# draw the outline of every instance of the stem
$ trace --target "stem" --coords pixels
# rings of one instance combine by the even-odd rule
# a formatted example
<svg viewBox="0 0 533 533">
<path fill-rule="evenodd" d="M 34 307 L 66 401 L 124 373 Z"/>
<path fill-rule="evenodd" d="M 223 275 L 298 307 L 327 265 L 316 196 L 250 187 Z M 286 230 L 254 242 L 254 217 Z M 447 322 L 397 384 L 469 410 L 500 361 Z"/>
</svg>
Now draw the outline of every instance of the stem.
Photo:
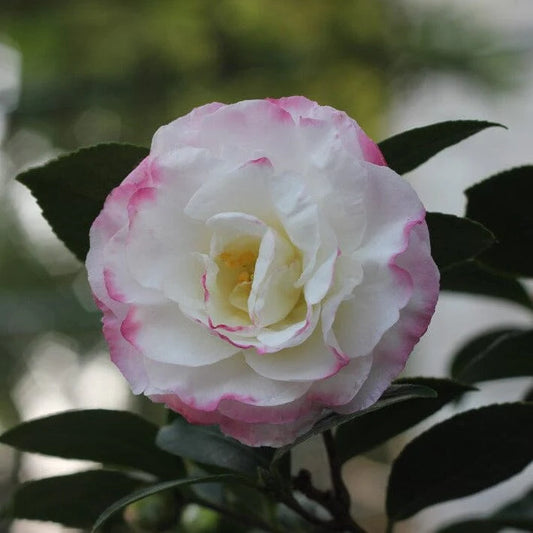
<svg viewBox="0 0 533 533">
<path fill-rule="evenodd" d="M 351 498 L 342 478 L 341 471 L 341 464 L 338 457 L 333 436 L 331 430 L 326 430 L 322 434 L 329 462 L 331 475 L 332 484 L 335 496 L 348 512 L 351 504 Z"/>
<path fill-rule="evenodd" d="M 342 527 L 346 530 L 355 533 L 365 533 L 365 531 L 352 517 L 350 513 L 351 499 L 349 492 L 342 478 L 341 469 L 342 466 L 338 456 L 332 431 L 327 429 L 322 434 L 330 468 L 330 472 L 334 496 L 334 498 L 329 508 L 336 521 Z"/>
</svg>

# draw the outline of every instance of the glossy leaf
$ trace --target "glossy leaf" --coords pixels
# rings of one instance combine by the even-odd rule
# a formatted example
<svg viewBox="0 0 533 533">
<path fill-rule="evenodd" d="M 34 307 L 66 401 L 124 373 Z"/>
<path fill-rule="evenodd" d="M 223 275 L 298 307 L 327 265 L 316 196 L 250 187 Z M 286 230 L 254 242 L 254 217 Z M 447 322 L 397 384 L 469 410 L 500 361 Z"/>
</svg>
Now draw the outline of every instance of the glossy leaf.
<svg viewBox="0 0 533 533">
<path fill-rule="evenodd" d="M 392 466 L 387 492 L 386 508 L 390 521 L 396 521 L 408 518 L 423 509 L 434 504 L 466 496 L 488 488 L 507 479 L 523 470 L 533 459 L 533 405 L 525 403 L 498 404 L 464 412 L 434 426 L 407 444 Z"/>
<path fill-rule="evenodd" d="M 511 274 L 529 277 L 533 276 L 533 254 L 529 253 L 533 236 L 533 210 L 531 206 L 531 199 L 533 195 L 533 166 L 523 166 L 506 171 L 491 177 L 464 191 L 468 199 L 466 216 L 479 222 L 492 231 L 498 242 L 492 247 L 481 255 L 479 259 L 491 267 Z"/>
<path fill-rule="evenodd" d="M 495 126 L 504 127 L 500 124 L 490 122 L 473 120 L 459 120 L 442 122 L 423 127 L 412 129 L 389 138 L 378 144 L 389 166 L 399 174 L 403 174 L 414 169 L 444 149 L 453 145 L 486 128 Z"/>
<path fill-rule="evenodd" d="M 126 176 L 148 155 L 148 149 L 132 145 L 111 143 L 97 145 L 58 157 L 43 166 L 30 169 L 20 174 L 17 179 L 28 187 L 37 200 L 46 218 L 56 234 L 79 259 L 84 261 L 89 247 L 89 228 L 100 211 L 109 192 L 123 181 Z"/>
<path fill-rule="evenodd" d="M 474 221 L 452 215 L 440 213 L 428 213 L 426 219 L 430 234 L 432 256 L 441 272 L 457 263 L 463 262 L 476 256 L 495 242 L 494 235 L 480 224 Z"/>
<path fill-rule="evenodd" d="M 395 404 L 416 398 L 436 398 L 437 394 L 434 390 L 424 385 L 405 383 L 393 383 L 384 393 L 379 400 L 367 408 L 347 415 L 335 414 L 331 414 L 320 420 L 307 432 L 302 435 L 289 445 L 279 448 L 274 455 L 273 462 L 277 463 L 289 451 L 295 446 L 316 435 L 360 417 L 364 417 L 370 414 Z"/>
<path fill-rule="evenodd" d="M 438 397 L 417 397 L 398 403 L 391 404 L 381 409 L 369 413 L 365 416 L 355 418 L 339 427 L 335 437 L 338 456 L 341 463 L 345 462 L 356 455 L 363 453 L 373 448 L 404 431 L 430 416 L 450 401 L 458 398 L 466 392 L 473 390 L 470 386 L 446 379 L 430 378 L 409 378 L 405 380 L 400 380 L 395 383 L 415 384 L 429 387 L 437 393 Z"/>
<path fill-rule="evenodd" d="M 129 505 L 142 499 L 166 490 L 180 488 L 201 483 L 224 482 L 235 481 L 240 482 L 244 481 L 241 477 L 230 474 L 221 474 L 217 475 L 200 477 L 179 479 L 155 484 L 138 490 L 116 501 L 103 511 L 94 523 L 92 531 L 94 532 L 108 520 L 112 516 Z"/>
<path fill-rule="evenodd" d="M 451 373 L 454 378 L 468 383 L 472 383 L 505 378 L 524 376 L 533 376 L 533 330 L 501 329 L 484 334 L 467 343 L 457 354 L 454 358 L 452 365 Z"/>
<path fill-rule="evenodd" d="M 169 453 L 204 464 L 249 474 L 255 475 L 258 467 L 268 468 L 273 451 L 271 448 L 256 448 L 245 446 L 233 438 L 223 435 L 216 426 L 191 425 L 183 417 L 177 417 L 169 424 L 160 429 L 156 440 L 157 446 Z"/>
<path fill-rule="evenodd" d="M 69 527 L 85 528 L 90 527 L 102 512 L 117 499 L 121 498 L 139 488 L 142 483 L 138 480 L 116 471 L 92 470 L 63 476 L 51 477 L 25 483 L 19 487 L 6 508 L 6 516 L 14 518 L 57 522 Z"/>
<path fill-rule="evenodd" d="M 91 460 L 111 465 L 133 468 L 153 474 L 163 478 L 174 478 L 184 473 L 183 465 L 180 459 L 159 449 L 155 444 L 158 427 L 135 414 L 123 411 L 96 409 L 92 410 L 69 411 L 23 423 L 5 432 L 0 438 L 0 442 L 24 451 L 38 453 L 71 459 Z"/>
<path fill-rule="evenodd" d="M 485 267 L 477 261 L 467 261 L 467 262 L 451 266 L 444 271 L 441 276 L 441 290 L 457 292 L 504 299 L 532 310 L 533 304 L 530 297 L 522 285 L 515 279 L 511 277 L 497 273 Z"/>
</svg>

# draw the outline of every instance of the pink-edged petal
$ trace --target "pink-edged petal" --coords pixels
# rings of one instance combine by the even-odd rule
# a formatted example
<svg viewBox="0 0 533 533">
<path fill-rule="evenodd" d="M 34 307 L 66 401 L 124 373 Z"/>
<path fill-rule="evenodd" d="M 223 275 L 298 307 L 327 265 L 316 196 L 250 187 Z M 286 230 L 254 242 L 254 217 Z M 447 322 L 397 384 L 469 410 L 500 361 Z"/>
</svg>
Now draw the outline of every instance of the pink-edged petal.
<svg viewBox="0 0 533 533">
<path fill-rule="evenodd" d="M 229 419 L 221 420 L 220 427 L 223 433 L 232 437 L 249 446 L 257 447 L 262 446 L 279 447 L 290 444 L 300 435 L 311 429 L 317 419 L 316 413 L 310 413 L 305 416 L 300 417 L 291 423 L 283 424 L 248 424 Z"/>
<path fill-rule="evenodd" d="M 324 405 L 332 409 L 337 411 L 339 406 L 341 407 L 349 403 L 363 387 L 367 380 L 372 366 L 372 355 L 351 360 L 348 364 L 339 370 L 335 375 L 323 380 L 316 381 L 309 390 L 307 397 L 310 401 Z"/>
<path fill-rule="evenodd" d="M 144 367 L 142 354 L 124 338 L 120 330 L 122 321 L 118 318 L 108 309 L 104 307 L 103 326 L 103 333 L 110 349 L 111 359 L 128 381 L 134 394 L 141 394 L 146 388 L 148 384 L 148 378 Z"/>
<path fill-rule="evenodd" d="M 409 246 L 406 252 L 397 258 L 398 264 L 408 271 L 414 282 L 414 290 L 408 305 L 401 310 L 399 319 L 394 326 L 387 331 L 374 350 L 372 368 L 368 378 L 364 385 L 353 401 L 342 408 L 339 412 L 351 412 L 367 407 L 377 400 L 395 377 L 402 371 L 410 354 L 414 347 L 426 330 L 433 314 L 438 297 L 439 285 L 439 272 L 430 255 L 428 230 L 426 223 L 422 222 L 412 228 L 410 233 Z"/>
<path fill-rule="evenodd" d="M 367 355 L 375 346 L 384 333 L 398 320 L 400 311 L 407 303 L 412 293 L 413 284 L 409 274 L 398 268 L 392 269 L 387 266 L 375 264 L 363 266 L 363 281 L 355 287 L 349 298 L 343 301 L 338 307 L 332 329 L 332 333 L 343 353 L 352 358 Z"/>
<path fill-rule="evenodd" d="M 317 327 L 313 334 L 302 344 L 273 353 L 258 354 L 255 350 L 249 350 L 245 352 L 246 362 L 259 374 L 267 378 L 282 381 L 311 381 L 323 379 L 335 374 L 348 363 L 347 359 L 337 355 L 325 345 L 320 331 Z"/>
<path fill-rule="evenodd" d="M 128 314 L 121 327 L 122 334 L 128 341 L 147 357 L 156 361 L 193 367 L 211 364 L 231 356 L 239 350 L 234 346 L 215 335 L 207 328 L 187 318 L 176 304 L 167 305 L 130 307 Z"/>
<path fill-rule="evenodd" d="M 137 189 L 151 185 L 156 176 L 156 172 L 153 167 L 153 160 L 148 156 L 131 172 L 119 186 L 111 191 L 106 200 L 102 210 L 91 226 L 89 234 L 90 246 L 86 261 L 89 283 L 94 296 L 109 307 L 116 311 L 116 303 L 108 294 L 104 279 L 104 250 L 109 240 L 122 228 L 128 225 L 128 216 L 126 207 L 131 197 Z"/>
<path fill-rule="evenodd" d="M 260 329 L 257 334 L 257 340 L 259 341 L 258 352 L 262 354 L 275 352 L 301 344 L 312 334 L 318 322 L 320 314 L 319 310 L 319 306 L 309 306 L 304 302 L 298 304 L 284 320 L 268 328 Z"/>
<path fill-rule="evenodd" d="M 170 123 L 159 128 L 154 135 L 151 146 L 151 153 L 156 156 L 174 150 L 177 146 L 184 145 L 199 146 L 194 142 L 197 140 L 202 122 L 205 117 L 214 113 L 226 105 L 218 102 L 214 102 L 194 109 L 186 115 L 177 119 Z"/>
<path fill-rule="evenodd" d="M 148 359 L 144 362 L 149 382 L 145 394 L 149 395 L 170 394 L 178 396 L 182 402 L 193 408 L 204 411 L 216 411 L 221 401 L 229 399 L 252 405 L 267 407 L 287 404 L 303 396 L 310 387 L 312 383 L 300 382 L 280 382 L 264 378 L 251 369 L 246 363 L 242 353 L 238 353 L 233 356 L 209 365 L 198 367 L 183 366 L 176 364 L 166 364 Z"/>
<path fill-rule="evenodd" d="M 105 246 L 103 254 L 104 268 L 103 275 L 107 292 L 113 300 L 124 303 L 153 304 L 163 303 L 167 300 L 161 292 L 144 287 L 134 278 L 129 270 L 125 255 L 125 247 L 128 235 L 128 229 L 126 225 L 114 235 Z"/>
</svg>

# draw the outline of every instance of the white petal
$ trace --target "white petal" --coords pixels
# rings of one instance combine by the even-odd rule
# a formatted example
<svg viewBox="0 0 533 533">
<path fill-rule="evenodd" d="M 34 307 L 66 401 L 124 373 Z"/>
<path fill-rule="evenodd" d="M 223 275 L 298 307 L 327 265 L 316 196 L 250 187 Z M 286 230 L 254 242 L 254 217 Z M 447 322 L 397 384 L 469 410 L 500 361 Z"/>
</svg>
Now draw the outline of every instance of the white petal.
<svg viewBox="0 0 533 533">
<path fill-rule="evenodd" d="M 224 212 L 239 212 L 251 215 L 268 223 L 273 222 L 272 218 L 273 210 L 269 200 L 266 182 L 271 178 L 273 171 L 270 162 L 264 158 L 255 161 L 251 161 L 241 167 L 220 175 L 208 181 L 194 192 L 187 205 L 185 211 L 188 216 L 198 220 L 204 220 Z"/>
<path fill-rule="evenodd" d="M 301 286 L 309 279 L 315 267 L 317 253 L 321 244 L 320 239 L 319 213 L 317 204 L 309 194 L 303 182 L 293 175 L 284 174 L 282 175 L 274 175 L 269 183 L 270 194 L 280 221 L 289 238 L 294 245 L 302 253 L 302 273 L 298 282 Z"/>
</svg>

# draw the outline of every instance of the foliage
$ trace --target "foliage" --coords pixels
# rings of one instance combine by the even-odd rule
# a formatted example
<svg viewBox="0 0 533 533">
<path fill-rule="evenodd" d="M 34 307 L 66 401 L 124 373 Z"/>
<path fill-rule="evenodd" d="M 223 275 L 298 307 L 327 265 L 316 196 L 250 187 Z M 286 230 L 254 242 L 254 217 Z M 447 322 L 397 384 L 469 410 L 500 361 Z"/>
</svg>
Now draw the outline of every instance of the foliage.
<svg viewBox="0 0 533 533">
<path fill-rule="evenodd" d="M 193 426 L 177 415 L 160 427 L 127 412 L 99 410 L 73 411 L 27 422 L 5 432 L 0 441 L 20 450 L 99 462 L 103 468 L 66 476 L 46 478 L 21 485 L 4 510 L 5 517 L 50 520 L 82 528 L 93 522 L 95 529 L 145 514 L 141 502 L 155 506 L 162 523 L 150 526 L 156 529 L 180 522 L 184 509 L 193 504 L 215 512 L 211 531 L 223 531 L 226 524 L 263 531 L 365 531 L 350 515 L 350 498 L 341 476 L 342 464 L 405 431 L 474 388 L 467 384 L 487 380 L 532 375 L 531 331 L 512 327 L 485 332 L 467 343 L 454 358 L 451 374 L 455 379 L 417 378 L 398 380 L 370 407 L 349 415 L 328 414 L 292 444 L 279 449 L 248 448 L 210 426 Z M 514 476 L 533 460 L 533 404 L 529 401 L 490 405 L 458 414 L 436 424 L 408 443 L 393 464 L 386 495 L 389 527 L 431 505 L 474 493 Z M 527 192 L 528 166 L 483 181 L 469 191 L 468 219 L 431 212 L 428 217 L 433 250 L 447 290 L 487 294 L 516 301 L 531 310 L 531 302 L 514 274 L 528 271 L 528 254 L 510 254 L 513 259 L 505 260 L 507 245 L 515 249 L 529 246 L 527 228 L 533 224 L 533 213 L 524 208 L 515 213 L 503 229 L 494 212 L 494 188 L 506 198 Z M 96 207 L 127 172 L 145 155 L 145 149 L 113 144 L 77 151 L 19 176 L 35 194 L 54 230 L 81 259 L 86 254 L 88 228 Z M 471 120 L 426 127 L 427 136 L 416 129 L 383 142 L 393 163 L 396 143 L 409 152 L 407 170 L 472 133 Z M 306 471 L 291 475 L 290 458 L 295 447 L 315 434 L 323 437 L 331 471 L 331 490 L 318 490 Z M 450 525 L 442 531 L 496 531 L 501 527 L 531 525 L 531 493 L 488 517 Z M 80 215 L 73 224 L 63 212 L 65 203 L 72 203 Z M 431 132 L 454 131 L 436 147 Z M 479 272 L 479 283 L 470 284 Z M 493 283 L 482 285 L 487 276 Z"/>
</svg>

